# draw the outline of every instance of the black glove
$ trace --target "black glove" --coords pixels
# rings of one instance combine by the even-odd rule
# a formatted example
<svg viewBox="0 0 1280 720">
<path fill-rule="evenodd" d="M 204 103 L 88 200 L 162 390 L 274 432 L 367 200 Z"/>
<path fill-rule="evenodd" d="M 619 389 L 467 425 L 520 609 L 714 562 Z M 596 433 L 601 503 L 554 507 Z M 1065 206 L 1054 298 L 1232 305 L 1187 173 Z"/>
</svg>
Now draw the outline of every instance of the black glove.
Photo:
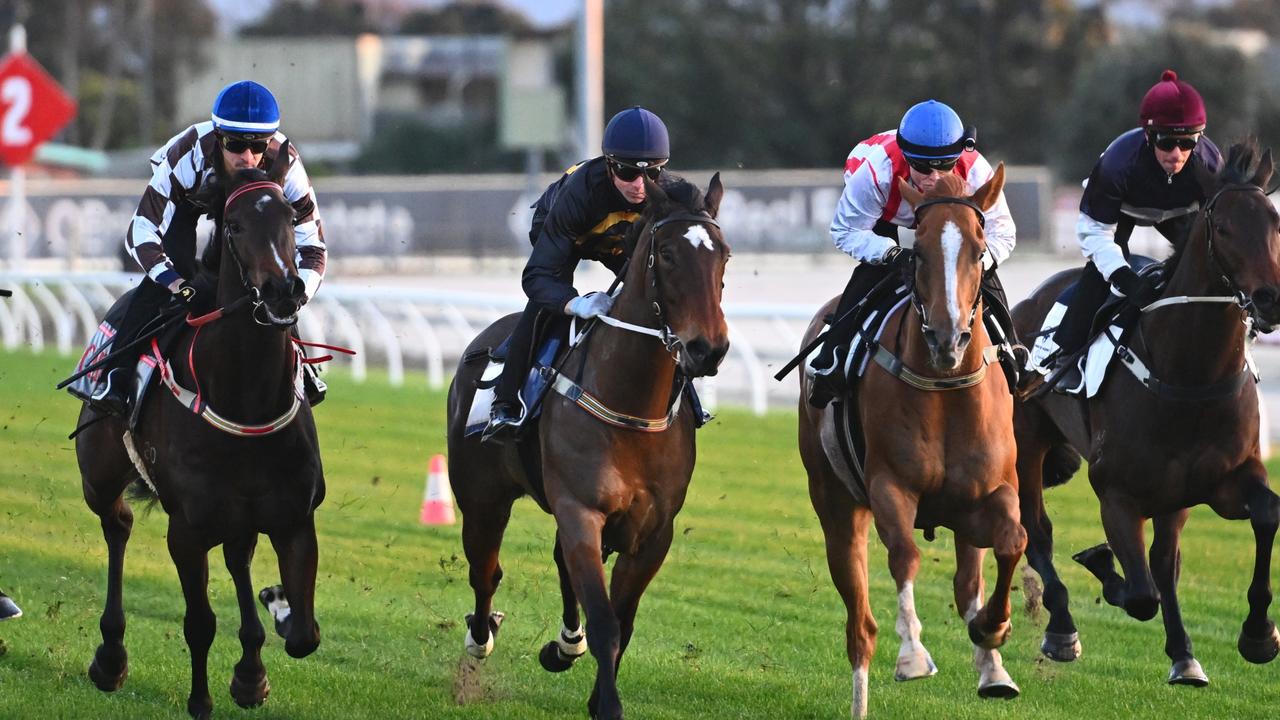
<svg viewBox="0 0 1280 720">
<path fill-rule="evenodd" d="M 912 263 L 915 257 L 915 253 L 913 249 L 894 246 L 887 251 L 882 259 L 882 263 L 886 266 L 901 273 L 908 274 L 912 271 Z"/>
<path fill-rule="evenodd" d="M 177 298 L 184 302 L 189 307 L 193 305 L 197 294 L 195 286 L 183 280 L 178 289 L 174 294 Z"/>
<path fill-rule="evenodd" d="M 1125 297 L 1130 304 L 1139 308 L 1145 307 L 1159 298 L 1160 292 L 1153 275 L 1140 276 L 1129 267 L 1122 267 L 1112 274 L 1110 281 Z"/>
</svg>

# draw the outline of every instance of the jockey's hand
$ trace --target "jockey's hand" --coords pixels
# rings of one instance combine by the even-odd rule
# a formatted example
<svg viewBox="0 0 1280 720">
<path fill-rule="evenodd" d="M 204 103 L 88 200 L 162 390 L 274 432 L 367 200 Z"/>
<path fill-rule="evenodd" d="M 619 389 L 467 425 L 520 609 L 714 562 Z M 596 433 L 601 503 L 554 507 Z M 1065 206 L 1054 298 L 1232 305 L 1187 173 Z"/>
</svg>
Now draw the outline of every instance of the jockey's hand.
<svg viewBox="0 0 1280 720">
<path fill-rule="evenodd" d="M 197 293 L 195 286 L 184 280 L 180 284 L 174 295 L 188 306 L 192 306 L 195 301 Z"/>
<path fill-rule="evenodd" d="M 572 299 L 566 304 L 565 309 L 566 314 L 573 315 L 585 320 L 594 318 L 598 316 L 607 314 L 613 305 L 614 300 L 609 294 L 598 292 L 591 292 L 584 296 L 579 296 Z"/>
<path fill-rule="evenodd" d="M 1156 280 L 1152 275 L 1141 276 L 1128 267 L 1122 267 L 1112 274 L 1110 281 L 1120 293 L 1122 293 L 1130 304 L 1139 308 L 1145 307 L 1159 298 L 1160 292 L 1156 284 Z"/>
<path fill-rule="evenodd" d="M 894 246 L 888 250 L 882 258 L 882 262 L 885 266 L 904 274 L 909 274 L 912 269 L 912 262 L 915 257 L 915 251 L 911 248 L 906 248 L 898 246 Z"/>
</svg>

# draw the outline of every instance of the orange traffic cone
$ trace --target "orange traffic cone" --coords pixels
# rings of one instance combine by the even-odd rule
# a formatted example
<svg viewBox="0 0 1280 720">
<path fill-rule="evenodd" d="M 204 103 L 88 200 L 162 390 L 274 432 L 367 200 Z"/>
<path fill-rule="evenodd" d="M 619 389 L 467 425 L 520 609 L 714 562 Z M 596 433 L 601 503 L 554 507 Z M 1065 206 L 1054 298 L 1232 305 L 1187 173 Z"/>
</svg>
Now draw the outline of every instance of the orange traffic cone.
<svg viewBox="0 0 1280 720">
<path fill-rule="evenodd" d="M 456 523 L 452 492 L 448 477 L 445 456 L 437 453 L 430 459 L 425 492 L 420 514 L 420 522 L 425 525 L 450 525 Z"/>
</svg>

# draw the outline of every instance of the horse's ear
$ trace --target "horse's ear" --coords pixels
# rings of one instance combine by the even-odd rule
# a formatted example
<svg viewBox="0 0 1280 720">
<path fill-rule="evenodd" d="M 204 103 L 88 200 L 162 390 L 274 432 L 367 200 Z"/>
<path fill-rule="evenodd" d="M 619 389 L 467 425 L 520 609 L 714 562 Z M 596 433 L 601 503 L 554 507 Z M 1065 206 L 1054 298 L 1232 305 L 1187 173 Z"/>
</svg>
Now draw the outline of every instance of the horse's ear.
<svg viewBox="0 0 1280 720">
<path fill-rule="evenodd" d="M 917 206 L 923 199 L 923 193 L 918 190 L 905 180 L 899 177 L 898 184 L 901 197 L 913 208 Z"/>
<path fill-rule="evenodd" d="M 1000 162 L 990 180 L 977 190 L 971 198 L 973 202 L 986 211 L 995 205 L 1003 189 L 1005 181 L 1004 164 Z"/>
<path fill-rule="evenodd" d="M 1264 151 L 1258 164 L 1254 175 L 1249 183 L 1266 190 L 1274 171 L 1274 163 L 1271 150 L 1268 146 Z"/>
<path fill-rule="evenodd" d="M 189 196 L 188 201 L 193 205 L 205 212 L 220 210 L 226 194 L 223 186 L 224 180 L 220 174 L 214 173 L 207 181 L 202 184 L 196 192 Z"/>
<path fill-rule="evenodd" d="M 277 152 L 268 170 L 268 176 L 271 181 L 283 187 L 285 179 L 290 166 L 290 141 L 287 139 L 281 143 Z"/>
<path fill-rule="evenodd" d="M 717 217 L 720 204 L 723 198 L 724 190 L 723 186 L 720 180 L 720 175 L 717 171 L 711 179 L 708 189 L 704 196 L 704 208 L 709 215 L 713 218 Z"/>
<path fill-rule="evenodd" d="M 645 175 L 644 184 L 646 191 L 646 197 L 649 201 L 649 205 L 660 207 L 666 206 L 670 201 L 667 193 L 663 190 L 659 184 L 651 180 Z"/>
</svg>

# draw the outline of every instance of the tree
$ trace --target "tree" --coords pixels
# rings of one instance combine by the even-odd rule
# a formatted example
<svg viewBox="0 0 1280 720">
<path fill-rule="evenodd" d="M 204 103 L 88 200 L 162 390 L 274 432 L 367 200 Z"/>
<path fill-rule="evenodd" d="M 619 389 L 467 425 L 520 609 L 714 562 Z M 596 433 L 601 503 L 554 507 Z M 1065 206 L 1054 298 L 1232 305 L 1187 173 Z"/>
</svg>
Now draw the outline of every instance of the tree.
<svg viewBox="0 0 1280 720">
<path fill-rule="evenodd" d="M 523 36 L 535 33 L 535 29 L 526 16 L 497 2 L 472 0 L 471 2 L 451 2 L 438 8 L 417 10 L 405 16 L 398 27 L 397 34 L 408 35 L 500 35 Z"/>
<path fill-rule="evenodd" d="M 366 17 L 364 4 L 355 0 L 277 0 L 263 17 L 253 24 L 242 27 L 239 34 L 247 36 L 354 36 L 375 30 Z"/>
</svg>

